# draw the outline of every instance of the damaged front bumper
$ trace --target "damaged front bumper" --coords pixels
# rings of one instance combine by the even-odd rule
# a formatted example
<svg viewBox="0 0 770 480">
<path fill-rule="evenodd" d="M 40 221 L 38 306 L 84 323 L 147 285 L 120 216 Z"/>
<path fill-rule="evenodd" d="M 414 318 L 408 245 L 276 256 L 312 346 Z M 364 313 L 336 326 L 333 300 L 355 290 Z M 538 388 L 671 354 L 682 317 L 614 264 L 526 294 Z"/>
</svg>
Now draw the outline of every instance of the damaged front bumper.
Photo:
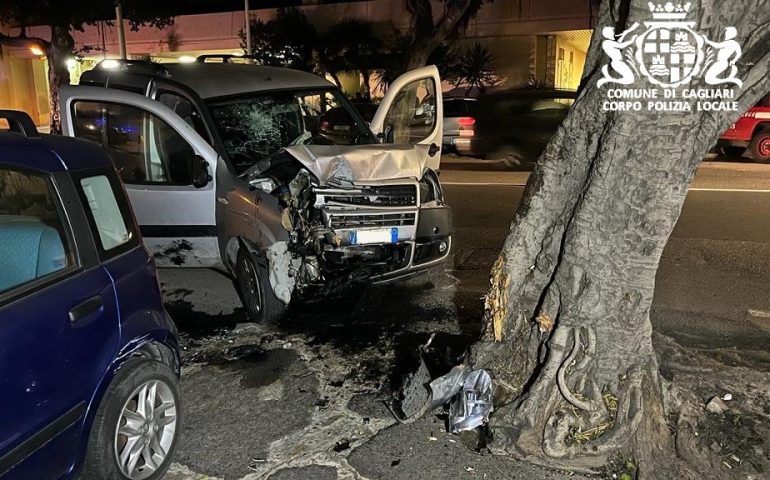
<svg viewBox="0 0 770 480">
<path fill-rule="evenodd" d="M 369 283 L 382 283 L 404 278 L 424 271 L 445 261 L 451 251 L 452 239 L 452 220 L 450 207 L 435 198 L 425 198 L 426 190 L 421 188 L 418 181 L 393 180 L 374 184 L 360 183 L 342 186 L 315 188 L 315 208 L 320 212 L 324 223 L 333 233 L 333 243 L 325 247 L 323 254 L 327 268 L 335 264 L 342 270 L 351 270 L 350 274 L 355 278 L 357 272 Z"/>
<path fill-rule="evenodd" d="M 291 298 L 323 296 L 345 290 L 353 283 L 370 284 L 387 282 L 415 275 L 441 263 L 448 258 L 452 247 L 452 224 L 451 209 L 443 202 L 443 193 L 436 173 L 427 169 L 419 178 L 411 176 L 382 179 L 371 173 L 364 180 L 352 175 L 350 165 L 336 157 L 329 160 L 329 169 L 335 174 L 319 175 L 296 165 L 289 152 L 272 158 L 268 169 L 250 173 L 249 185 L 276 199 L 275 210 L 270 210 L 273 220 L 279 220 L 287 239 L 264 246 L 269 253 L 270 281 L 275 293 L 281 292 L 279 299 L 288 304 Z M 383 169 L 369 159 L 366 164 Z M 268 212 L 266 201 L 261 208 Z"/>
</svg>

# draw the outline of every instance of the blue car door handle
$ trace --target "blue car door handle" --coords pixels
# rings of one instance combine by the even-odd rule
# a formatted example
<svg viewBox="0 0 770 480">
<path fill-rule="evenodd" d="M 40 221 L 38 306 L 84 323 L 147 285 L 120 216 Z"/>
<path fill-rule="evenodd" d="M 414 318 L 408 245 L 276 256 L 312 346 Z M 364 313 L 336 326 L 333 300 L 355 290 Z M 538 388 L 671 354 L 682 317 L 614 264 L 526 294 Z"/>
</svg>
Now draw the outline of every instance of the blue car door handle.
<svg viewBox="0 0 770 480">
<path fill-rule="evenodd" d="M 74 323 L 79 320 L 103 308 L 102 296 L 97 295 L 72 308 L 68 313 L 70 322 Z"/>
</svg>

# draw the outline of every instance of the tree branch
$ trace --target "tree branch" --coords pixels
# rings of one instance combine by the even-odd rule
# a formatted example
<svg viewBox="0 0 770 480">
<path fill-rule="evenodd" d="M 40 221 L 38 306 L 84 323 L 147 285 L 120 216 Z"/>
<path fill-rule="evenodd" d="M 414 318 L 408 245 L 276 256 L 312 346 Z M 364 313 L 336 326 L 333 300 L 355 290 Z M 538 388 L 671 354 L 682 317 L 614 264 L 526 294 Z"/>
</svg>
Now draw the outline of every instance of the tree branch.
<svg viewBox="0 0 770 480">
<path fill-rule="evenodd" d="M 28 37 L 22 33 L 21 35 L 15 36 L 11 36 L 0 33 L 0 44 L 11 46 L 26 48 L 32 45 L 37 45 L 48 55 L 51 49 L 51 42 L 37 37 Z"/>
</svg>

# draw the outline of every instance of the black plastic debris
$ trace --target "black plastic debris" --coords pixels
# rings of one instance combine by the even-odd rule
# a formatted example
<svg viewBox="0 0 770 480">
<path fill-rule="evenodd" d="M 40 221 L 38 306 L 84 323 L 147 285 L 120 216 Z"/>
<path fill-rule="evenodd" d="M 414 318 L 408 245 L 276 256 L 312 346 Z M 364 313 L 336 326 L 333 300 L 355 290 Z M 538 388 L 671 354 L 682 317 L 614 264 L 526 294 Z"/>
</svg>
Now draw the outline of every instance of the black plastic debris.
<svg viewBox="0 0 770 480">
<path fill-rule="evenodd" d="M 489 435 L 487 426 L 493 409 L 493 388 L 491 376 L 484 370 L 470 370 L 462 364 L 453 367 L 448 373 L 431 380 L 431 375 L 425 358 L 427 350 L 434 338 L 433 334 L 426 344 L 420 348 L 420 358 L 419 365 L 415 372 L 407 376 L 402 387 L 399 400 L 389 406 L 396 420 L 405 424 L 413 422 L 439 407 L 449 404 L 448 424 L 450 433 L 472 432 L 461 435 L 461 439 L 465 445 L 474 450 L 485 448 Z"/>
<path fill-rule="evenodd" d="M 350 448 L 350 444 L 349 440 L 345 439 L 338 441 L 333 448 L 334 451 L 339 453 L 340 452 L 347 450 Z"/>
</svg>

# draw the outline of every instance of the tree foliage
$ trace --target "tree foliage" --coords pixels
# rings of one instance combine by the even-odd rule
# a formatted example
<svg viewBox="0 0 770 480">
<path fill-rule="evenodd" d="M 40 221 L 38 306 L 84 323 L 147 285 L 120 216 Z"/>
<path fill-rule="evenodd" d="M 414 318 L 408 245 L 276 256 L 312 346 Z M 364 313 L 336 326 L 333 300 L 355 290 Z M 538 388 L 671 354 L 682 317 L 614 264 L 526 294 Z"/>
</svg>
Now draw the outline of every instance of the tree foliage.
<svg viewBox="0 0 770 480">
<path fill-rule="evenodd" d="M 109 20 L 115 17 L 115 2 L 99 0 L 79 0 L 75 2 L 67 2 L 52 0 L 0 0 L 0 22 L 6 25 L 19 28 L 19 34 L 13 36 L 0 34 L 0 43 L 11 46 L 24 47 L 38 46 L 44 53 L 48 63 L 49 97 L 51 117 L 51 131 L 59 131 L 58 90 L 60 85 L 69 83 L 69 72 L 66 67 L 66 61 L 74 52 L 75 44 L 72 31 L 83 31 L 86 25 L 92 25 L 99 21 Z M 146 25 L 162 28 L 173 23 L 173 4 L 169 2 L 160 2 L 148 0 L 122 0 L 123 14 L 132 30 L 137 30 L 142 26 Z M 28 37 L 28 26 L 47 26 L 51 33 L 46 37 Z"/>
<path fill-rule="evenodd" d="M 347 71 L 360 73 L 363 79 L 364 95 L 367 99 L 371 97 L 369 85 L 373 70 L 383 67 L 383 56 L 385 49 L 383 41 L 375 34 L 372 22 L 355 19 L 346 19 L 330 28 L 320 36 L 317 59 L 322 69 L 336 78 L 339 73 Z"/>
<path fill-rule="evenodd" d="M 318 40 L 318 34 L 315 29 L 308 21 L 304 13 L 296 8 L 290 7 L 288 8 L 279 8 L 275 18 L 267 21 L 256 18 L 251 20 L 250 28 L 251 38 L 251 50 L 249 54 L 255 57 L 257 62 L 262 65 L 285 67 L 307 71 L 315 71 L 317 66 L 314 60 L 314 54 Z M 240 35 L 242 48 L 246 48 L 245 32 L 241 31 Z"/>
<path fill-rule="evenodd" d="M 250 26 L 252 41 L 252 49 L 250 53 L 259 64 L 292 68 L 323 74 L 329 74 L 340 87 L 339 74 L 346 72 L 358 72 L 363 78 L 364 96 L 369 97 L 369 80 L 373 71 L 386 65 L 387 50 L 383 41 L 375 34 L 373 24 L 368 21 L 356 19 L 343 19 L 323 32 L 319 33 L 301 10 L 293 7 L 279 9 L 275 18 L 266 22 L 259 19 L 253 19 Z M 245 33 L 241 30 L 241 46 L 246 48 Z"/>
</svg>

